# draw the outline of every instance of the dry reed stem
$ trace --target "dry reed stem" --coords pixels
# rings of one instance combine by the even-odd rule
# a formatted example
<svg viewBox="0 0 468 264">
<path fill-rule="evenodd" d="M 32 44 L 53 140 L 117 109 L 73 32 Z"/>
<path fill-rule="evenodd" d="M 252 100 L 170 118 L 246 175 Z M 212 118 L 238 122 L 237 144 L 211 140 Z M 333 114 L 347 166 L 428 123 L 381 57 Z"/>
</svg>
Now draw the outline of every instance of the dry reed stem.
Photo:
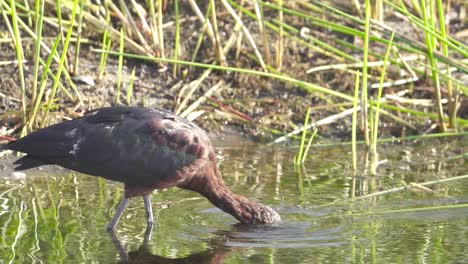
<svg viewBox="0 0 468 264">
<path fill-rule="evenodd" d="M 220 36 L 218 31 L 217 18 L 216 8 L 215 4 L 215 0 L 211 0 L 210 3 L 212 7 L 211 12 L 211 17 L 213 25 L 214 34 L 215 40 L 215 51 L 217 60 L 220 65 L 226 65 L 226 60 L 224 52 L 223 52 L 221 47 L 222 47 Z"/>
<path fill-rule="evenodd" d="M 345 69 L 362 68 L 363 64 L 364 63 L 358 62 L 360 63 L 340 64 L 332 64 L 319 66 L 311 68 L 306 71 L 306 73 L 310 73 L 327 70 L 338 69 Z M 409 61 L 419 60 L 423 60 L 425 56 L 419 55 L 410 55 L 396 60 L 394 61 L 397 63 L 405 63 Z M 385 61 L 374 61 L 372 62 L 368 62 L 368 67 L 378 67 L 383 66 L 384 62 Z M 391 65 L 391 62 L 386 63 Z"/>
<path fill-rule="evenodd" d="M 145 50 L 150 51 L 151 49 L 143 35 L 141 34 L 141 30 L 137 27 L 136 23 L 126 4 L 124 0 L 119 0 L 119 2 L 122 7 L 127 19 L 124 21 L 128 21 L 127 25 L 129 25 L 128 30 L 134 33 L 137 37 L 140 42 L 143 46 Z"/>
<path fill-rule="evenodd" d="M 262 68 L 266 71 L 267 71 L 267 69 L 261 54 L 258 49 L 252 36 L 247 28 L 231 6 L 226 0 L 221 0 L 221 1 L 232 17 L 235 19 L 236 23 L 240 24 L 244 33 L 246 36 L 249 43 L 253 49 L 256 56 Z"/>
<path fill-rule="evenodd" d="M 185 97 L 176 109 L 175 113 L 178 114 L 182 111 L 190 98 L 193 94 L 198 88 L 200 86 L 204 79 L 206 79 L 212 71 L 212 69 L 206 69 L 203 73 L 197 80 L 192 82 L 188 85 L 185 86 L 181 89 L 186 90 L 190 86 L 192 87 L 189 91 Z M 228 53 L 235 43 L 236 39 L 237 33 L 241 30 L 242 26 L 240 23 L 236 23 L 235 27 L 234 28 L 233 33 L 226 43 L 226 45 L 223 50 L 223 53 Z"/>
<path fill-rule="evenodd" d="M 238 34 L 236 44 L 236 49 L 235 58 L 236 64 L 239 60 L 242 49 L 242 43 L 243 35 L 242 31 L 240 31 L 236 34 Z M 243 13 L 240 9 L 239 12 L 238 17 L 242 20 Z M 244 4 L 244 0 L 241 0 L 240 4 L 238 5 L 242 7 Z"/>
<path fill-rule="evenodd" d="M 158 5 L 158 10 L 157 8 L 158 14 L 157 26 L 158 32 L 158 39 L 160 47 L 161 55 L 162 58 L 165 58 L 165 54 L 164 37 L 163 31 L 162 14 L 163 5 L 162 0 L 159 0 L 157 1 Z"/>
<path fill-rule="evenodd" d="M 217 92 L 223 88 L 224 86 L 224 82 L 225 81 L 221 80 L 208 90 L 194 102 L 188 107 L 187 107 L 185 111 L 180 114 L 181 117 L 186 117 L 190 114 L 199 106 L 204 102 L 206 101 L 207 97 L 211 96 L 213 93 Z"/>
<path fill-rule="evenodd" d="M 182 89 L 186 90 L 188 87 L 192 87 L 191 88 L 182 101 L 178 106 L 175 112 L 178 116 L 182 110 L 183 109 L 184 109 L 191 97 L 194 93 L 200 86 L 204 80 L 208 77 L 212 70 L 207 68 L 199 78 L 184 86 Z"/>
<path fill-rule="evenodd" d="M 264 49 L 266 62 L 267 64 L 271 65 L 271 56 L 269 42 L 268 42 L 266 29 L 264 24 L 264 20 L 263 13 L 259 4 L 258 0 L 255 0 L 254 3 L 255 13 L 256 13 L 259 29 L 259 31 L 262 37 L 262 44 Z"/>
<path fill-rule="evenodd" d="M 203 25 L 204 24 L 206 23 L 206 32 L 213 46 L 217 45 L 215 40 L 213 26 L 212 26 L 210 21 L 206 19 L 196 3 L 195 0 L 189 0 L 188 2 L 190 5 L 195 14 Z"/>
<path fill-rule="evenodd" d="M 278 38 L 276 46 L 276 57 L 275 61 L 276 65 L 276 69 L 280 72 L 282 67 L 283 61 L 283 48 L 284 50 L 283 44 L 284 30 L 283 26 L 284 16 L 283 11 L 281 8 L 278 15 L 280 17 L 278 18 L 280 23 L 279 27 Z M 282 8 L 283 2 L 283 0 L 278 0 L 278 6 Z"/>
</svg>

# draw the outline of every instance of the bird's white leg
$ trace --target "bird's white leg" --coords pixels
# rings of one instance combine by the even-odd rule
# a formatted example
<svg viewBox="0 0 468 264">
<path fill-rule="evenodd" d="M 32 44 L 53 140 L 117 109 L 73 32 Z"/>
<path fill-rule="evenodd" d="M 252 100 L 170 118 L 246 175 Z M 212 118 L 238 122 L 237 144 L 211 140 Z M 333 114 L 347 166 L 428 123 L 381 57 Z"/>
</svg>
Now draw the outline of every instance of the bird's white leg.
<svg viewBox="0 0 468 264">
<path fill-rule="evenodd" d="M 150 195 L 146 195 L 142 198 L 144 199 L 145 210 L 147 218 L 147 227 L 145 233 L 144 239 L 144 243 L 142 244 L 149 244 L 150 239 L 151 239 L 153 227 L 154 222 Z"/>
<path fill-rule="evenodd" d="M 147 222 L 148 226 L 153 224 L 154 222 L 152 208 L 151 204 L 151 200 L 150 195 L 146 195 L 142 198 L 144 199 L 145 211 L 146 212 Z"/>
<path fill-rule="evenodd" d="M 121 242 L 114 232 L 111 230 L 109 233 L 110 236 L 113 243 L 117 249 L 119 253 L 121 260 L 123 263 L 127 263 L 129 262 L 129 258 L 128 254 L 126 250 L 123 246 Z"/>
<path fill-rule="evenodd" d="M 113 217 L 111 221 L 107 226 L 107 230 L 109 231 L 113 231 L 114 230 L 122 215 L 128 203 L 129 199 L 130 198 L 124 198 L 120 203 L 116 212 Z"/>
</svg>

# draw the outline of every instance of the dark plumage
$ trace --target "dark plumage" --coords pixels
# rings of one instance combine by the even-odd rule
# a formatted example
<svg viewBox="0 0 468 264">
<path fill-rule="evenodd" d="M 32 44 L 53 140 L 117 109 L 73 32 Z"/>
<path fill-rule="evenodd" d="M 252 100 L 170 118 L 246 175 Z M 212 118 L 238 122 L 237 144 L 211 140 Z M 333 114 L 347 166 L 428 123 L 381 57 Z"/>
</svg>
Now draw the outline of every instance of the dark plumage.
<svg viewBox="0 0 468 264">
<path fill-rule="evenodd" d="M 48 164 L 56 164 L 72 170 L 125 183 L 125 197 L 122 201 L 108 228 L 114 229 L 127 204 L 129 197 L 144 196 L 148 224 L 152 224 L 153 220 L 149 195 L 153 190 L 177 186 L 181 188 L 198 192 L 209 199 L 213 204 L 242 222 L 249 224 L 269 224 L 280 221 L 280 216 L 270 207 L 250 201 L 244 197 L 234 194 L 226 187 L 216 164 L 214 149 L 205 132 L 193 123 L 162 110 L 132 107 L 108 107 L 91 111 L 81 118 L 57 124 L 39 130 L 8 144 L 6 148 L 28 154 L 15 162 L 17 171 Z"/>
</svg>

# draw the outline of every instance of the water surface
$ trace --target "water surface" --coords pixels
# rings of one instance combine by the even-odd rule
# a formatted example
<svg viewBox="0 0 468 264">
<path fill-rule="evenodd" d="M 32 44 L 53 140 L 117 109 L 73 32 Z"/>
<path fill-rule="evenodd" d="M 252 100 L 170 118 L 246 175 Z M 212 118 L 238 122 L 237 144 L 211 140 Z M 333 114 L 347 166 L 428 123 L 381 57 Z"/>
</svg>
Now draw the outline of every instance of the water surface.
<svg viewBox="0 0 468 264">
<path fill-rule="evenodd" d="M 237 140 L 216 142 L 220 166 L 227 183 L 235 192 L 272 206 L 282 215 L 283 222 L 277 226 L 267 227 L 240 226 L 235 219 L 214 207 L 205 199 L 195 193 L 175 188 L 157 192 L 152 197 L 154 214 L 157 222 L 150 240 L 144 244 L 146 222 L 142 199 L 132 200 L 113 237 L 104 230 L 122 196 L 121 184 L 50 166 L 40 170 L 27 171 L 25 178 L 22 174 L 11 175 L 10 160 L 2 160 L 0 182 L 0 263 L 121 263 L 126 261 L 142 263 L 368 263 L 460 263 L 468 260 L 468 180 L 464 179 L 408 189 L 364 199 L 352 198 L 402 186 L 413 182 L 420 183 L 467 174 L 468 166 L 465 159 L 456 156 L 467 151 L 468 144 L 466 137 L 442 141 L 437 140 L 381 145 L 380 150 L 382 163 L 372 176 L 370 166 L 365 166 L 365 152 L 360 150 L 359 171 L 356 175 L 351 169 L 349 146 L 313 148 L 305 165 L 299 168 L 294 167 L 292 160 L 298 150 L 285 146 L 265 146 Z"/>
</svg>

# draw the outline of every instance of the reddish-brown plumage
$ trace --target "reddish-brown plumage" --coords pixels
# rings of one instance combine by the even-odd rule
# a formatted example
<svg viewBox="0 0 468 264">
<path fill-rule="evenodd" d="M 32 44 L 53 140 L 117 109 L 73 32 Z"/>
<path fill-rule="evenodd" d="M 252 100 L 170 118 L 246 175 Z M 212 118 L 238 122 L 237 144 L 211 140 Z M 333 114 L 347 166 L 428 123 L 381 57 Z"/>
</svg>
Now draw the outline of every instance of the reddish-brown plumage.
<svg viewBox="0 0 468 264">
<path fill-rule="evenodd" d="M 264 205 L 250 201 L 244 197 L 232 193 L 224 183 L 216 163 L 214 149 L 206 133 L 194 124 L 165 111 L 148 108 L 120 107 L 95 109 L 80 119 L 65 122 L 42 129 L 7 145 L 9 149 L 26 153 L 28 155 L 16 161 L 17 169 L 26 169 L 50 163 L 59 165 L 77 171 L 125 183 L 125 198 L 121 203 L 117 212 L 107 228 L 114 229 L 130 197 L 144 196 L 148 223 L 153 223 L 149 195 L 154 190 L 175 186 L 200 193 L 216 206 L 230 214 L 243 223 L 254 224 L 270 224 L 280 221 L 279 215 L 272 209 Z"/>
<path fill-rule="evenodd" d="M 279 215 L 274 210 L 267 206 L 251 201 L 244 197 L 233 193 L 225 184 L 213 156 L 213 158 L 202 166 L 193 177 L 187 178 L 176 186 L 185 189 L 194 191 L 199 193 L 206 197 L 210 202 L 225 212 L 230 214 L 242 223 L 253 224 L 272 224 L 281 220 Z"/>
</svg>

